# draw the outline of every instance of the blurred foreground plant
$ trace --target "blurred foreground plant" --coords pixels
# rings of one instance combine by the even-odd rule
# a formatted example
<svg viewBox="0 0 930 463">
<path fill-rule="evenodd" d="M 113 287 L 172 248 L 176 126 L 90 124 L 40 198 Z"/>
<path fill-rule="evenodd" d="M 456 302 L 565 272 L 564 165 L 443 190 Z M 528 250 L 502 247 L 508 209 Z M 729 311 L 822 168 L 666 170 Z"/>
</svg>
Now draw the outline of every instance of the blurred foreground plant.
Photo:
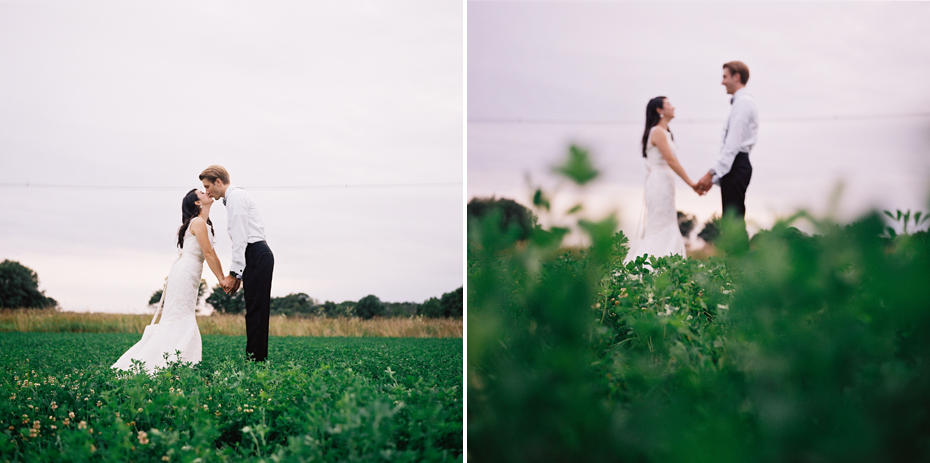
<svg viewBox="0 0 930 463">
<path fill-rule="evenodd" d="M 930 240 L 926 231 L 892 239 L 880 237 L 884 231 L 880 215 L 873 213 L 845 227 L 801 212 L 748 239 L 743 222 L 723 217 L 717 243 L 723 257 L 700 261 L 678 257 L 640 257 L 623 266 L 627 242 L 611 217 L 599 222 L 577 221 L 592 246 L 579 253 L 564 253 L 559 246 L 569 228 L 536 229 L 524 243 L 499 228 L 493 216 L 470 226 L 468 235 L 469 399 L 468 405 L 469 455 L 475 461 L 732 461 L 930 461 L 930 338 L 922 334 L 930 329 Z M 810 237 L 791 225 L 798 220 L 811 220 L 819 232 Z M 588 162 L 585 151 L 574 149 L 568 163 Z M 534 202 L 545 210 L 551 200 L 539 189 Z M 585 172 L 584 179 L 593 178 L 587 169 L 565 168 L 559 172 Z"/>
</svg>

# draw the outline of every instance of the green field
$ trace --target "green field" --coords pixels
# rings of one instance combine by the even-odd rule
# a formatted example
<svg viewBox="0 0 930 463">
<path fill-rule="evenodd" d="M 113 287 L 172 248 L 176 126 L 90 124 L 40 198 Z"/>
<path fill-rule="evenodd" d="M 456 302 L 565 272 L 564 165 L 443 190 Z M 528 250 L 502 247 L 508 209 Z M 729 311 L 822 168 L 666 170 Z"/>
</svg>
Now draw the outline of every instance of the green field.
<svg viewBox="0 0 930 463">
<path fill-rule="evenodd" d="M 874 213 L 846 226 L 819 220 L 817 235 L 806 235 L 785 221 L 748 239 L 743 223 L 724 219 L 718 248 L 723 256 L 700 260 L 678 256 L 641 258 L 624 264 L 626 238 L 609 223 L 587 225 L 592 247 L 566 254 L 546 230 L 537 230 L 522 244 L 493 220 L 475 225 L 469 234 L 468 279 L 468 456 L 476 461 L 531 462 L 541 461 L 656 462 L 823 462 L 930 461 L 930 235 L 925 231 L 889 238 L 880 216 Z"/>
<path fill-rule="evenodd" d="M 750 237 L 744 222 L 729 215 L 720 220 L 715 256 L 705 259 L 642 256 L 625 263 L 628 245 L 613 216 L 595 222 L 577 217 L 581 204 L 561 215 L 550 214 L 551 195 L 539 189 L 534 196 L 535 211 L 554 227 L 522 226 L 499 210 L 469 217 L 467 269 L 468 365 L 468 458 L 483 462 L 709 462 L 718 463 L 773 462 L 930 462 L 930 233 L 919 228 L 921 214 L 872 212 L 846 225 L 801 211 Z M 597 175 L 584 151 L 573 147 L 570 159 L 556 169 L 580 187 Z M 566 251 L 560 244 L 574 226 L 591 245 Z M 809 235 L 794 226 L 801 220 L 817 232 Z"/>
<path fill-rule="evenodd" d="M 462 339 L 348 338 L 271 337 L 269 361 L 261 365 L 244 360 L 245 336 L 204 335 L 202 363 L 194 366 L 174 365 L 156 375 L 118 375 L 108 367 L 140 337 L 136 334 L 0 333 L 0 392 L 6 399 L 0 412 L 0 457 L 5 461 L 201 461 L 454 461 L 462 459 L 462 348 Z"/>
</svg>

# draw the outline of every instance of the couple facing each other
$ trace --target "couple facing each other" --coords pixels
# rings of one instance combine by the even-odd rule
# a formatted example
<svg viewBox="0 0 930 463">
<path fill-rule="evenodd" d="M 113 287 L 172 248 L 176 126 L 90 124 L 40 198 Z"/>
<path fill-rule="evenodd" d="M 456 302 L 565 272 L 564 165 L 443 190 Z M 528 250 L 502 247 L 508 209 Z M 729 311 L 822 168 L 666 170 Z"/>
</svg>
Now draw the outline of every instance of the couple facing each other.
<svg viewBox="0 0 930 463">
<path fill-rule="evenodd" d="M 264 226 L 252 196 L 245 190 L 230 184 L 229 175 L 223 166 L 215 165 L 207 168 L 199 175 L 205 191 L 191 190 L 182 198 L 182 223 L 178 231 L 178 246 L 180 255 L 172 267 L 151 325 L 147 327 L 141 340 L 124 353 L 111 367 L 128 371 L 134 360 L 142 361 L 147 372 L 152 373 L 155 367 L 167 367 L 167 361 L 201 362 L 202 357 L 201 338 L 195 315 L 198 292 L 205 260 L 226 294 L 234 294 L 243 285 L 247 336 L 246 353 L 251 360 L 263 361 L 267 358 L 271 283 L 274 263 L 273 253 L 265 241 Z M 209 210 L 215 201 L 221 199 L 227 208 L 227 228 L 232 244 L 232 260 L 228 275 L 224 275 L 221 264 L 214 250 L 214 232 Z M 160 311 L 162 316 L 159 324 L 153 324 Z"/>
<path fill-rule="evenodd" d="M 647 174 L 645 185 L 646 225 L 642 236 L 632 241 L 626 262 L 646 254 L 659 257 L 677 254 L 685 257 L 684 241 L 679 230 L 675 198 L 675 174 L 698 194 L 704 196 L 714 183 L 721 187 L 722 207 L 724 213 L 733 213 L 740 218 L 745 218 L 745 195 L 752 173 L 749 154 L 756 142 L 758 125 L 758 107 L 756 101 L 745 89 L 749 76 L 748 66 L 739 61 L 733 61 L 723 65 L 723 77 L 722 82 L 731 98 L 731 111 L 724 129 L 719 157 L 708 172 L 698 182 L 693 182 L 682 167 L 677 158 L 677 149 L 668 123 L 675 117 L 675 109 L 666 97 L 656 97 L 648 102 L 646 114 L 646 125 L 642 140 L 642 154 L 645 159 Z"/>
</svg>

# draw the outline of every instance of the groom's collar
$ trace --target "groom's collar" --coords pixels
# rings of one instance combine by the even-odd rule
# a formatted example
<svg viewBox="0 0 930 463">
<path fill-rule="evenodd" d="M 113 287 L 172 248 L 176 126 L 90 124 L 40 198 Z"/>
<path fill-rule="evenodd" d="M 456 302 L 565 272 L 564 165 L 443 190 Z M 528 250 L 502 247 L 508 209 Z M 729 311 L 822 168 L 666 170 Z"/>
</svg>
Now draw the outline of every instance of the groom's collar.
<svg viewBox="0 0 930 463">
<path fill-rule="evenodd" d="M 745 86 L 735 91 L 730 101 L 731 106 L 735 100 L 736 99 L 747 90 Z"/>
<path fill-rule="evenodd" d="M 235 187 L 231 184 L 230 183 L 224 193 L 224 195 L 222 199 L 223 205 L 226 206 L 227 202 L 227 198 L 230 191 L 232 191 Z"/>
</svg>

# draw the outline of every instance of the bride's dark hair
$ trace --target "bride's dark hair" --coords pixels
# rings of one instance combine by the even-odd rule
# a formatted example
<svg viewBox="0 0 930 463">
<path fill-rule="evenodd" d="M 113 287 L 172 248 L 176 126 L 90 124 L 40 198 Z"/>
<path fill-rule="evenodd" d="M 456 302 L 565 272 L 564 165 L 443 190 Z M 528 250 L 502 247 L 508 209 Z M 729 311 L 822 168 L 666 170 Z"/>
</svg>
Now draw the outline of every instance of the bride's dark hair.
<svg viewBox="0 0 930 463">
<path fill-rule="evenodd" d="M 650 100 L 647 105 L 646 112 L 646 119 L 645 130 L 643 134 L 641 143 L 642 145 L 642 154 L 644 158 L 646 157 L 647 143 L 651 129 L 660 122 L 660 118 L 657 109 L 664 107 L 664 100 L 667 98 L 661 95 Z M 672 138 L 674 141 L 674 137 L 672 134 Z M 669 133 L 671 134 L 670 128 Z"/>
<path fill-rule="evenodd" d="M 182 224 L 178 232 L 178 247 L 183 248 L 184 235 L 189 226 L 191 220 L 201 213 L 201 206 L 197 205 L 198 198 L 196 194 L 197 189 L 195 187 L 185 195 L 182 201 Z M 212 222 L 209 218 L 207 222 L 211 229 L 211 233 L 214 233 Z"/>
</svg>

